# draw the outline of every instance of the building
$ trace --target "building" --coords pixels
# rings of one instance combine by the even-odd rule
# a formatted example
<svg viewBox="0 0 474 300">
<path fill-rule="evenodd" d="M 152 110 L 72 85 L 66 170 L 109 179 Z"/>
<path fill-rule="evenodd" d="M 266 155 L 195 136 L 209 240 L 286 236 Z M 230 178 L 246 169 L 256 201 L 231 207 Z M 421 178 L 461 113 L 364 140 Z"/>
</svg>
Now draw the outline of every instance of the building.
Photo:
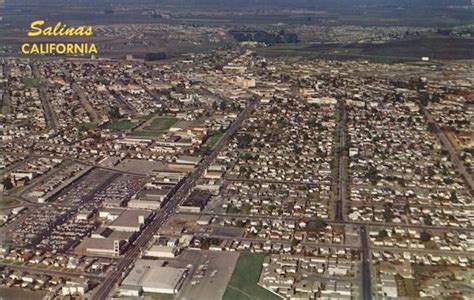
<svg viewBox="0 0 474 300">
<path fill-rule="evenodd" d="M 129 201 L 128 205 L 130 208 L 145 209 L 150 209 L 157 210 L 161 208 L 163 204 L 167 201 L 173 188 L 172 186 L 162 186 L 161 188 L 157 188 L 147 189 L 142 191 L 138 194 L 136 198 Z"/>
<path fill-rule="evenodd" d="M 173 258 L 177 255 L 178 251 L 178 249 L 174 247 L 155 245 L 153 245 L 149 250 L 145 251 L 144 256 L 151 257 L 158 257 Z"/>
<path fill-rule="evenodd" d="M 91 254 L 102 256 L 112 256 L 119 257 L 123 252 L 127 243 L 125 240 L 116 240 L 109 238 L 85 238 L 80 245 L 75 251 L 80 254 L 86 253 Z"/>
<path fill-rule="evenodd" d="M 117 231 L 132 232 L 136 232 L 141 231 L 144 227 L 152 218 L 154 214 L 153 212 L 145 210 L 123 210 L 120 214 L 108 227 L 112 229 Z"/>
<path fill-rule="evenodd" d="M 141 259 L 136 262 L 134 267 L 123 281 L 119 289 L 120 293 L 123 295 L 136 296 L 142 292 L 153 293 L 176 294 L 181 287 L 187 275 L 187 269 L 183 269 L 163 266 L 165 262 L 158 260 L 145 260 Z"/>
<path fill-rule="evenodd" d="M 89 290 L 89 282 L 85 279 L 80 278 L 75 280 L 67 281 L 65 284 L 62 288 L 61 293 L 63 296 L 76 295 L 82 296 L 86 294 Z"/>
<path fill-rule="evenodd" d="M 209 192 L 200 190 L 194 190 L 188 197 L 184 202 L 184 203 L 177 208 L 181 212 L 199 212 L 203 210 L 212 195 Z"/>
</svg>

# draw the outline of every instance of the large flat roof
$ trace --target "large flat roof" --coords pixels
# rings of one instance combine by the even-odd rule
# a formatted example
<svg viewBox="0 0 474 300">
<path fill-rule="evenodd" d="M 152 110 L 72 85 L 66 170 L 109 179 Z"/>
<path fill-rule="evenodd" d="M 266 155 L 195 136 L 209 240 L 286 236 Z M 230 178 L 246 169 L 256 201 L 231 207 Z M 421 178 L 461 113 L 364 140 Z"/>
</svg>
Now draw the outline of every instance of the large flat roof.
<svg viewBox="0 0 474 300">
<path fill-rule="evenodd" d="M 159 260 L 147 260 L 141 259 L 136 262 L 134 267 L 122 283 L 122 285 L 131 286 L 139 286 L 144 288 L 163 289 L 167 289 L 174 290 L 184 275 L 187 269 L 183 269 L 163 266 L 163 261 Z"/>
<path fill-rule="evenodd" d="M 125 209 L 124 209 L 122 213 L 108 226 L 113 227 L 131 227 L 129 226 L 135 227 L 139 226 L 139 216 L 143 216 L 146 220 L 152 213 L 152 212 L 148 210 Z"/>
</svg>

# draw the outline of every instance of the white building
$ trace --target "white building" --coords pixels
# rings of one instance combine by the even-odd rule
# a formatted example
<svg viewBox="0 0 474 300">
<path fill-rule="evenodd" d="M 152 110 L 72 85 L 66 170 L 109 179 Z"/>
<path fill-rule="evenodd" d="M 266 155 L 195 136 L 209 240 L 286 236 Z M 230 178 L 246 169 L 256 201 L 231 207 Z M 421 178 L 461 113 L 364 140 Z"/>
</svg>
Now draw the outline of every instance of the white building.
<svg viewBox="0 0 474 300">
<path fill-rule="evenodd" d="M 120 293 L 124 295 L 135 295 L 140 292 L 154 293 L 175 294 L 179 291 L 187 275 L 187 270 L 176 268 L 163 266 L 164 261 L 154 260 L 145 260 L 141 259 L 136 262 L 134 267 L 123 281 L 119 289 Z"/>
</svg>

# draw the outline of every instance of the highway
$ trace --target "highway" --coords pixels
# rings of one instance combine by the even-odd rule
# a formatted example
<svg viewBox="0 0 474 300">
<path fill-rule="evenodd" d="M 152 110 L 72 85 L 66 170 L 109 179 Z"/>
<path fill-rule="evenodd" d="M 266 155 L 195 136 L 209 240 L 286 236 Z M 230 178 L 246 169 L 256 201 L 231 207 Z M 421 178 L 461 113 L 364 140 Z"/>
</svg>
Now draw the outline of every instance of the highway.
<svg viewBox="0 0 474 300">
<path fill-rule="evenodd" d="M 108 299 L 110 293 L 114 287 L 118 285 L 119 281 L 122 277 L 133 265 L 134 261 L 138 258 L 142 250 L 153 238 L 154 233 L 168 220 L 170 216 L 176 212 L 176 208 L 184 201 L 195 185 L 197 180 L 201 177 L 207 168 L 226 144 L 229 138 L 238 131 L 242 123 L 250 114 L 256 104 L 256 100 L 251 100 L 249 104 L 239 115 L 230 127 L 216 144 L 209 155 L 205 157 L 192 173 L 187 176 L 176 192 L 157 214 L 148 226 L 144 230 L 132 246 L 117 263 L 116 270 L 109 273 L 109 274 L 100 285 L 94 295 L 92 299 L 103 300 Z"/>
</svg>

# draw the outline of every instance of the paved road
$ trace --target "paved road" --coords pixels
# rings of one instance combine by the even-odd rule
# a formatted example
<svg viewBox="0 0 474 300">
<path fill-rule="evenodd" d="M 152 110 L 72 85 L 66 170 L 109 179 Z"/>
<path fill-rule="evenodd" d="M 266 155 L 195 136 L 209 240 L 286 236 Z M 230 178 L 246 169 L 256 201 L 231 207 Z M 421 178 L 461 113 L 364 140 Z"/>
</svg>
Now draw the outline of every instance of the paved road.
<svg viewBox="0 0 474 300">
<path fill-rule="evenodd" d="M 320 183 L 318 182 L 314 182 L 294 181 L 281 180 L 265 179 L 256 179 L 240 178 L 233 176 L 235 175 L 231 175 L 229 176 L 225 176 L 225 180 L 229 181 L 246 182 L 270 183 L 279 184 L 297 184 L 302 185 L 306 184 L 307 185 L 320 185 Z"/>
<path fill-rule="evenodd" d="M 80 272 L 73 272 L 54 270 L 43 268 L 38 268 L 26 266 L 10 264 L 0 263 L 0 266 L 13 270 L 35 274 L 44 274 L 53 276 L 68 277 L 84 277 L 96 280 L 104 279 L 104 275 L 99 275 Z"/>
<path fill-rule="evenodd" d="M 236 237 L 231 237 L 223 235 L 219 235 L 208 233 L 195 233 L 196 236 L 211 238 L 217 238 L 223 240 L 234 240 L 243 242 L 262 243 L 270 242 L 270 243 L 274 244 L 291 243 L 291 241 L 287 240 L 272 239 L 266 238 L 258 238 Z M 314 247 L 318 247 L 337 248 L 341 249 L 350 248 L 356 249 L 361 248 L 357 245 L 342 244 L 326 243 L 305 242 L 301 242 L 301 245 L 305 246 Z M 171 236 L 174 237 L 180 237 L 178 236 Z"/>
<path fill-rule="evenodd" d="M 462 256 L 466 256 L 474 258 L 474 252 L 464 251 L 443 250 L 435 249 L 422 249 L 408 248 L 386 247 L 371 247 L 371 250 L 376 251 L 398 252 L 397 253 L 403 252 L 416 253 L 428 254 L 437 255 L 435 254 L 441 255 L 445 255 L 449 256 L 451 255 L 455 256 L 457 255 Z"/>
<path fill-rule="evenodd" d="M 360 291 L 360 298 L 364 300 L 372 300 L 372 282 L 370 260 L 369 242 L 367 226 L 361 226 L 360 229 L 361 253 L 361 283 L 362 287 Z"/>
<path fill-rule="evenodd" d="M 333 225 L 361 225 L 391 227 L 410 228 L 414 228 L 432 230 L 442 230 L 446 231 L 453 230 L 459 230 L 463 231 L 470 232 L 474 231 L 474 228 L 462 228 L 446 226 L 432 226 L 416 224 L 394 223 L 379 222 L 347 221 L 341 222 L 330 220 L 323 220 L 327 223 Z M 187 215 L 196 215 L 203 216 L 201 215 L 221 217 L 236 218 L 250 219 L 267 220 L 272 220 L 276 219 L 286 221 L 286 220 L 293 221 L 298 221 L 307 217 L 289 216 L 253 215 L 235 214 L 220 213 L 206 212 L 197 213 L 189 212 L 178 212 L 178 214 Z"/>
<path fill-rule="evenodd" d="M 55 115 L 51 107 L 44 87 L 40 86 L 39 88 L 38 86 L 39 93 L 41 100 L 47 124 L 49 129 L 57 130 L 59 126 L 59 124 Z M 31 64 L 33 74 L 36 79 L 41 80 L 42 80 L 37 65 L 33 64 Z"/>
<path fill-rule="evenodd" d="M 4 95 L 3 93 L 2 106 L 2 115 L 3 113 L 5 115 L 10 114 L 11 109 L 10 108 L 10 96 L 8 91 L 5 91 Z M 3 68 L 2 70 L 4 78 L 8 80 L 9 74 L 9 67 L 7 63 L 8 62 L 4 62 Z"/>
<path fill-rule="evenodd" d="M 80 102 L 87 112 L 88 113 L 92 123 L 94 123 L 98 124 L 100 121 L 99 117 L 96 110 L 93 108 L 84 91 L 78 84 L 74 83 L 72 83 L 72 88 L 77 95 Z"/>
<path fill-rule="evenodd" d="M 462 162 L 459 158 L 456 151 L 446 136 L 427 109 L 423 108 L 422 110 L 426 118 L 428 123 L 432 124 L 435 130 L 434 130 L 440 141 L 444 147 L 449 152 L 451 159 L 452 163 L 457 167 L 457 169 L 461 174 L 463 176 L 471 191 L 474 191 L 474 181 L 472 176 L 467 170 Z"/>
<path fill-rule="evenodd" d="M 186 177 L 184 181 L 171 198 L 155 216 L 151 222 L 137 239 L 132 247 L 127 251 L 123 257 L 117 264 L 116 270 L 110 273 L 101 284 L 94 295 L 92 299 L 103 300 L 108 299 L 109 295 L 113 288 L 117 285 L 119 281 L 133 265 L 134 261 L 139 257 L 141 251 L 153 238 L 154 233 L 168 220 L 170 216 L 176 212 L 176 208 L 184 201 L 195 185 L 197 180 L 201 177 L 207 168 L 226 144 L 229 138 L 236 133 L 243 121 L 249 116 L 257 101 L 251 100 L 247 108 L 243 110 L 217 143 L 214 147 L 210 155 L 204 158 L 191 174 Z"/>
<path fill-rule="evenodd" d="M 344 199 L 345 195 L 344 168 L 344 162 L 345 157 L 344 155 L 346 144 L 345 128 L 346 118 L 346 112 L 344 103 L 341 101 L 339 104 L 339 114 L 340 118 L 338 127 L 339 143 L 336 148 L 337 153 L 338 157 L 338 168 L 337 191 L 337 198 L 335 210 L 335 221 L 344 222 Z"/>
<path fill-rule="evenodd" d="M 117 99 L 117 103 L 118 101 L 124 109 L 127 110 L 130 115 L 136 115 L 137 113 L 135 109 L 121 93 L 114 91 L 109 91 L 110 94 L 116 99 Z"/>
</svg>

